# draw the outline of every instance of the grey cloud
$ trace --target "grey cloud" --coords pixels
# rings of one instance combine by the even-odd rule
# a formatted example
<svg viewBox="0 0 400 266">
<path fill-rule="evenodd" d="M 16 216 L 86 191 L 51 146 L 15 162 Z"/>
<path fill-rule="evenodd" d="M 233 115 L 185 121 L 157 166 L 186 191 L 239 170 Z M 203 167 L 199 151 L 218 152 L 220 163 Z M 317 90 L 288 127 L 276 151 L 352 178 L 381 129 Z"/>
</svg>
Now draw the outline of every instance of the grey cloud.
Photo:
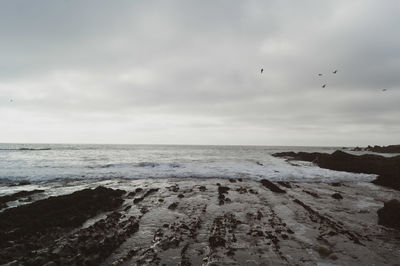
<svg viewBox="0 0 400 266">
<path fill-rule="evenodd" d="M 382 1 L 305 1 L 297 2 L 269 1 L 117 1 L 79 1 L 75 0 L 34 2 L 18 0 L 5 0 L 0 5 L 0 112 L 23 112 L 28 120 L 31 115 L 52 118 L 72 124 L 90 120 L 112 125 L 117 120 L 120 131 L 127 124 L 152 117 L 154 125 L 168 117 L 177 123 L 164 126 L 170 131 L 188 132 L 197 128 L 223 130 L 214 134 L 223 135 L 243 127 L 249 128 L 240 138 L 234 133 L 226 138 L 234 144 L 241 144 L 247 135 L 262 144 L 287 144 L 290 138 L 312 145 L 316 134 L 322 133 L 318 143 L 334 144 L 351 143 L 357 134 L 366 136 L 362 141 L 370 143 L 397 140 L 400 109 L 398 104 L 400 79 L 398 73 L 400 67 L 399 52 L 400 36 L 398 11 L 400 3 L 394 0 Z M 349 140 L 341 137 L 335 142 L 336 132 L 348 132 Z M 376 139 L 376 135 L 366 134 L 365 129 L 385 135 L 385 139 Z M 285 139 L 281 138 L 279 132 L 290 134 Z M 9 98 L 16 98 L 13 105 L 9 105 Z M 327 89 L 321 88 L 322 83 L 328 83 Z M 260 133 L 254 133 L 250 128 L 257 128 Z M 13 139 L 10 132 L 4 139 Z M 81 129 L 73 128 L 78 136 Z M 331 72 L 335 69 L 340 71 L 335 75 Z M 181 139 L 191 139 L 183 134 Z M 266 71 L 259 73 L 261 66 Z M 268 137 L 262 136 L 269 131 Z"/>
</svg>

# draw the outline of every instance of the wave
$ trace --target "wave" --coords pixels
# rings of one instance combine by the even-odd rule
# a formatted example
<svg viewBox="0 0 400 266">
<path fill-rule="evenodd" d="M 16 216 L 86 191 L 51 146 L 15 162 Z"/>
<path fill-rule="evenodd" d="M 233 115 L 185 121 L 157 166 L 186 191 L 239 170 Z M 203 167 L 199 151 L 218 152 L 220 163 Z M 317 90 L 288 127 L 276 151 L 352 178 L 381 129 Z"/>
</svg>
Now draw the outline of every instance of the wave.
<svg viewBox="0 0 400 266">
<path fill-rule="evenodd" d="M 178 168 L 182 166 L 180 163 L 173 162 L 171 163 L 166 163 L 148 162 L 142 162 L 138 163 L 113 163 L 95 166 L 91 165 L 86 167 L 91 169 L 100 168 L 115 168 L 134 167 L 144 168 L 146 167 L 153 168 L 163 166 L 165 166 L 169 168 Z"/>
<path fill-rule="evenodd" d="M 168 166 L 174 168 L 178 168 L 182 166 L 178 163 L 169 163 Z"/>
<path fill-rule="evenodd" d="M 153 168 L 157 166 L 160 166 L 160 164 L 155 162 L 140 162 L 142 163 L 138 163 L 137 166 L 140 167 L 153 167 Z"/>
<path fill-rule="evenodd" d="M 269 149 L 233 147 L 198 147 L 130 146 L 126 147 L 94 145 L 90 146 L 82 145 L 49 145 L 45 144 L 35 145 L 2 145 L 0 148 L 8 150 L 0 152 L 0 178 L 6 178 L 11 180 L 24 179 L 32 181 L 64 179 L 129 178 L 168 178 L 172 177 L 185 178 L 195 177 L 200 178 L 222 177 L 233 178 L 268 179 L 272 181 L 317 182 L 362 181 L 371 181 L 375 176 L 333 171 L 320 168 L 310 163 L 294 162 L 289 163 L 282 159 L 273 157 L 269 153 L 282 150 L 273 148 Z M 51 150 L 52 152 L 35 152 L 33 151 Z M 98 146 L 99 150 L 89 150 Z"/>
</svg>

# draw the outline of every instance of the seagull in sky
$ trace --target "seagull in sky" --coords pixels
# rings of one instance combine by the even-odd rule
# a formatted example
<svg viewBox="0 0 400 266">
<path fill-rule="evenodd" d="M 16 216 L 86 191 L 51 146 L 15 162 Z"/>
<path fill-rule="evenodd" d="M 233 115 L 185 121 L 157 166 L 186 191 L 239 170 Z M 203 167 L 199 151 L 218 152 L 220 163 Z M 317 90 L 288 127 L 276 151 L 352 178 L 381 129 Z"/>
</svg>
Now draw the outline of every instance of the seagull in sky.
<svg viewBox="0 0 400 266">
<path fill-rule="evenodd" d="M 332 72 L 334 74 L 335 74 L 339 71 L 337 69 Z"/>
<path fill-rule="evenodd" d="M 327 84 L 323 84 L 322 87 L 323 88 L 325 88 Z"/>
<path fill-rule="evenodd" d="M 262 67 L 261 70 L 261 75 L 263 73 L 264 69 Z"/>
<path fill-rule="evenodd" d="M 318 76 L 322 76 L 324 74 L 320 73 L 319 72 Z"/>
<path fill-rule="evenodd" d="M 387 89 L 382 89 L 383 92 L 387 91 Z"/>
</svg>

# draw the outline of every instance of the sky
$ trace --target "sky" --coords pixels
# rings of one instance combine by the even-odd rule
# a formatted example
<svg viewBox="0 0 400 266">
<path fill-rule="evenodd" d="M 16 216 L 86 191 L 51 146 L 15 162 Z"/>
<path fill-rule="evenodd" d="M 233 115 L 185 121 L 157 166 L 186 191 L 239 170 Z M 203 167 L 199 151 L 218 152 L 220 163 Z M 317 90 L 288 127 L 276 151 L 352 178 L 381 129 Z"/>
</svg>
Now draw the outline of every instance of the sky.
<svg viewBox="0 0 400 266">
<path fill-rule="evenodd" d="M 301 1 L 263 0 L 205 0 L 201 1 L 183 0 L 155 1 L 59 0 L 0 0 L 0 143 L 75 143 L 261 145 L 358 146 L 400 144 L 400 0 L 305 0 Z"/>
</svg>

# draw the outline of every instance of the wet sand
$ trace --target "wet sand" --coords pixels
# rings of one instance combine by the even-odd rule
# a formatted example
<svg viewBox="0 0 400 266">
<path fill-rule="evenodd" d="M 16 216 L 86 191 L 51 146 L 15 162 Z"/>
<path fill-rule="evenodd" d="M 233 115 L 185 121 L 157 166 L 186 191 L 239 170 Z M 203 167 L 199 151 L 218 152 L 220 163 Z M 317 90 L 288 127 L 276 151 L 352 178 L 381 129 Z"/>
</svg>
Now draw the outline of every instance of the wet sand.
<svg viewBox="0 0 400 266">
<path fill-rule="evenodd" d="M 275 183 L 247 180 L 211 179 L 162 179 L 87 181 L 70 182 L 67 187 L 51 185 L 54 188 L 35 187 L 46 191 L 34 194 L 30 200 L 36 201 L 61 193 L 68 193 L 88 187 L 94 188 L 100 185 L 108 188 L 124 190 L 113 194 L 115 204 L 91 212 L 79 226 L 51 227 L 39 235 L 33 234 L 28 237 L 9 239 L 1 238 L 0 263 L 14 262 L 29 265 L 45 264 L 50 265 L 221 265 L 397 265 L 400 261 L 400 231 L 379 225 L 377 211 L 387 201 L 400 197 L 400 191 L 375 185 L 371 183 L 293 183 L 285 182 Z M 24 206 L 32 206 L 25 198 Z M 5 210 L 0 215 L 0 219 L 9 211 Z M 9 231 L 17 230 L 8 226 Z"/>
</svg>

